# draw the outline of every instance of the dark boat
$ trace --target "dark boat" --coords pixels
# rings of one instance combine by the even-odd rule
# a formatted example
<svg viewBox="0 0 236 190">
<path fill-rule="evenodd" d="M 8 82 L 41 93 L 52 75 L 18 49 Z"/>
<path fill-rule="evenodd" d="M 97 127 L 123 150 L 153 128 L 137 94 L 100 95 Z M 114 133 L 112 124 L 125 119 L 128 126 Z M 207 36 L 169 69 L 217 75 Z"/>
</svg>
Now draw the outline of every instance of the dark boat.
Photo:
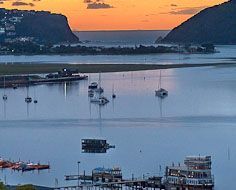
<svg viewBox="0 0 236 190">
<path fill-rule="evenodd" d="M 93 82 L 87 87 L 90 89 L 97 89 L 98 85 L 98 83 L 97 82 Z"/>
<path fill-rule="evenodd" d="M 115 146 L 113 146 L 109 144 L 108 144 L 106 140 L 98 139 L 82 139 L 82 149 L 83 153 L 106 153 L 107 150 L 111 148 L 115 148 Z"/>
<path fill-rule="evenodd" d="M 31 103 L 32 102 L 32 98 L 28 96 L 25 98 L 25 102 L 27 103 Z"/>
</svg>

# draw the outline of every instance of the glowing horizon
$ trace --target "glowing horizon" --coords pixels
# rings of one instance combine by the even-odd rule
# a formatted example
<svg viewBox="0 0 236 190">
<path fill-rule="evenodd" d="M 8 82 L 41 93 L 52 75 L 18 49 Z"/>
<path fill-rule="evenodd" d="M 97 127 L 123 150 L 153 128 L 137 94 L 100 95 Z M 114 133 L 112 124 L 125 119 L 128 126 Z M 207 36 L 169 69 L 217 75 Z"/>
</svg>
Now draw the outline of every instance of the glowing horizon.
<svg viewBox="0 0 236 190">
<path fill-rule="evenodd" d="M 164 1 L 150 0 L 131 0 L 127 1 L 121 0 L 23 0 L 19 1 L 11 0 L 0 0 L 0 7 L 10 9 L 33 10 L 39 10 L 48 11 L 65 15 L 68 19 L 70 27 L 75 31 L 90 31 L 123 30 L 170 30 L 183 22 L 204 8 L 219 4 L 225 2 L 225 0 L 215 0 L 203 2 L 200 0 L 195 0 L 190 3 L 189 0 L 168 0 Z"/>
</svg>

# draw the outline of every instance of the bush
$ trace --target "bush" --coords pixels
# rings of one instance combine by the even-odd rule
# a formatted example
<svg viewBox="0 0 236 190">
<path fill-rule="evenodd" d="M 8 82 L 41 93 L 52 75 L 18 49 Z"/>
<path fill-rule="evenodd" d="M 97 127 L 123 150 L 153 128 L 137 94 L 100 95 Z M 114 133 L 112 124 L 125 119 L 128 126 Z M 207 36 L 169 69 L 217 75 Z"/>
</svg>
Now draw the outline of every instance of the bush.
<svg viewBox="0 0 236 190">
<path fill-rule="evenodd" d="M 0 183 L 0 190 L 6 190 L 6 189 L 3 183 L 1 181 Z"/>
<path fill-rule="evenodd" d="M 36 190 L 36 189 L 33 185 L 27 184 L 27 185 L 18 186 L 17 185 L 16 190 Z"/>
</svg>

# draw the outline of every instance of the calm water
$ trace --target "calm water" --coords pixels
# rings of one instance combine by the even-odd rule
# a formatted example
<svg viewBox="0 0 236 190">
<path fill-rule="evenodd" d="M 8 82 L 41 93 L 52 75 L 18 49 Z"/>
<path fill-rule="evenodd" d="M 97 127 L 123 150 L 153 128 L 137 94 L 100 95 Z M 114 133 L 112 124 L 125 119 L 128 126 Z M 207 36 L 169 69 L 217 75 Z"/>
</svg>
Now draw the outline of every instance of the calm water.
<svg viewBox="0 0 236 190">
<path fill-rule="evenodd" d="M 236 120 L 236 67 L 210 67 L 206 68 L 171 69 L 162 71 L 163 86 L 169 91 L 169 96 L 162 101 L 154 96 L 154 91 L 157 87 L 159 71 L 112 73 L 102 74 L 102 85 L 105 89 L 105 95 L 112 101 L 104 107 L 89 104 L 87 93 L 87 86 L 89 82 L 98 80 L 98 75 L 94 74 L 89 75 L 89 80 L 72 84 L 50 85 L 43 85 L 29 88 L 30 96 L 38 98 L 38 105 L 31 104 L 27 107 L 24 101 L 26 94 L 26 88 L 7 89 L 8 99 L 6 103 L 0 102 L 0 155 L 5 158 L 37 161 L 50 162 L 52 169 L 48 171 L 29 173 L 12 173 L 5 170 L 0 172 L 0 180 L 6 176 L 7 182 L 11 184 L 26 183 L 54 186 L 55 177 L 59 179 L 59 185 L 69 184 L 62 179 L 65 174 L 76 174 L 77 168 L 77 161 L 81 160 L 81 170 L 89 171 L 94 168 L 100 166 L 110 167 L 121 166 L 125 177 L 130 178 L 133 172 L 137 177 L 148 173 L 152 175 L 159 173 L 159 164 L 163 167 L 174 162 L 181 162 L 186 155 L 213 155 L 213 170 L 216 181 L 216 189 L 224 189 L 233 190 L 234 172 L 236 168 L 235 142 L 236 130 L 235 124 Z M 81 154 L 81 138 L 105 138 L 112 144 L 116 145 L 115 149 L 109 150 L 107 154 Z M 117 97 L 113 102 L 111 99 L 111 92 L 114 84 Z M 230 152 L 230 158 L 228 154 L 228 148 Z"/>
<path fill-rule="evenodd" d="M 80 169 L 89 172 L 94 168 L 101 166 L 108 167 L 121 166 L 125 178 L 130 178 L 133 173 L 137 178 L 143 174 L 152 175 L 163 174 L 165 166 L 174 163 L 182 162 L 186 155 L 211 155 L 213 159 L 213 171 L 216 182 L 216 190 L 234 190 L 236 151 L 235 141 L 236 133 L 236 67 L 209 67 L 205 68 L 171 69 L 162 71 L 162 84 L 169 92 L 169 96 L 162 101 L 154 96 L 154 91 L 157 87 L 159 75 L 159 71 L 126 72 L 102 74 L 102 85 L 105 90 L 105 95 L 110 99 L 110 103 L 103 107 L 90 104 L 87 92 L 88 83 L 98 80 L 98 74 L 89 74 L 89 80 L 70 84 L 42 85 L 29 88 L 29 93 L 33 99 L 38 99 L 38 105 L 31 104 L 27 106 L 24 100 L 26 96 L 26 88 L 6 89 L 8 100 L 4 103 L 0 98 L 0 156 L 7 159 L 51 163 L 51 171 L 20 173 L 13 173 L 7 170 L 0 171 L 0 180 L 6 179 L 8 184 L 30 183 L 48 186 L 54 186 L 56 177 L 59 181 L 59 185 L 71 184 L 64 181 L 64 174 L 77 174 L 77 161 L 81 161 Z M 151 63 L 155 64 L 229 62 L 236 56 L 236 46 L 216 46 L 220 53 L 205 55 L 183 55 L 171 54 L 128 56 L 0 56 L 0 63 L 23 62 L 31 62 L 35 64 L 42 62 L 53 63 Z M 160 34 L 153 31 L 147 35 L 142 32 L 137 33 L 116 33 L 116 35 L 107 33 L 80 33 L 80 39 L 85 40 L 91 40 L 90 44 L 103 45 L 121 45 L 152 44 Z M 107 154 L 81 154 L 81 142 L 82 138 L 102 138 L 107 139 L 109 143 L 114 144 L 117 148 L 109 150 Z M 116 100 L 111 100 L 112 88 L 113 84 L 117 95 Z M 1 96 L 4 89 L 0 89 Z M 158 171 L 161 164 L 162 171 Z"/>
<path fill-rule="evenodd" d="M 151 30 L 147 31 L 143 30 L 135 30 L 133 31 L 87 31 L 75 32 L 75 33 L 79 38 L 82 42 L 86 42 L 91 45 L 111 45 L 115 46 L 119 45 L 123 45 L 148 44 L 153 44 L 159 36 L 163 37 L 167 35 L 169 31 L 165 30 Z"/>
</svg>

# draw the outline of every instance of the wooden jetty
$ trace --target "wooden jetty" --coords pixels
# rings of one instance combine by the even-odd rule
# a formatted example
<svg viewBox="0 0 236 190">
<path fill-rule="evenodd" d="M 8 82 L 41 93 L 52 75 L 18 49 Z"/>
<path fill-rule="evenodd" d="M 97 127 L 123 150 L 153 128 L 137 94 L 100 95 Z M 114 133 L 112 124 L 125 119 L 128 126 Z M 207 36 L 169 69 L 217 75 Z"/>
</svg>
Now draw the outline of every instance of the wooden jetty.
<svg viewBox="0 0 236 190">
<path fill-rule="evenodd" d="M 39 75 L 12 75 L 0 76 L 0 88 L 5 88 L 3 87 L 10 88 L 16 88 L 21 86 L 25 86 L 48 83 L 53 83 L 70 82 L 75 81 L 84 80 L 88 79 L 88 76 L 84 75 L 81 75 L 77 70 L 73 70 L 64 68 L 56 73 L 51 73 L 43 77 Z"/>
<path fill-rule="evenodd" d="M 95 183 L 88 184 L 77 186 L 68 186 L 56 187 L 53 189 L 58 190 L 72 190 L 79 189 L 83 190 L 83 189 L 87 190 L 106 189 L 135 189 L 135 190 L 148 188 L 149 189 L 164 189 L 164 187 L 162 184 L 162 177 L 154 177 L 156 176 L 145 179 L 137 179 L 125 180 L 114 182 Z"/>
<path fill-rule="evenodd" d="M 71 175 L 65 176 L 65 180 L 78 180 L 78 185 L 76 186 L 55 187 L 55 190 L 98 190 L 121 190 L 125 189 L 132 190 L 150 189 L 167 190 L 214 190 L 214 177 L 211 172 L 211 156 L 187 156 L 184 161 L 184 165 L 178 164 L 176 167 L 173 163 L 172 166 L 167 166 L 166 168 L 164 177 L 160 176 L 145 177 L 141 178 L 123 179 L 122 174 L 120 168 L 107 169 L 103 168 L 97 168 L 92 171 L 92 175 L 85 175 Z M 81 179 L 81 185 L 79 182 Z"/>
<path fill-rule="evenodd" d="M 123 179 L 121 169 L 117 167 L 111 168 L 105 168 L 99 167 L 101 168 L 96 168 L 92 171 L 92 175 L 85 175 L 85 171 L 83 175 L 65 175 L 65 180 L 81 180 L 81 185 L 64 187 L 55 187 L 55 189 L 63 190 L 66 189 L 84 189 L 88 190 L 99 189 L 125 189 L 123 188 L 130 189 L 141 189 L 145 188 L 156 189 L 160 189 L 163 187 L 162 182 L 162 177 L 156 176 L 145 178 L 140 179 L 136 178 L 136 179 L 132 177 L 132 179 Z"/>
</svg>

